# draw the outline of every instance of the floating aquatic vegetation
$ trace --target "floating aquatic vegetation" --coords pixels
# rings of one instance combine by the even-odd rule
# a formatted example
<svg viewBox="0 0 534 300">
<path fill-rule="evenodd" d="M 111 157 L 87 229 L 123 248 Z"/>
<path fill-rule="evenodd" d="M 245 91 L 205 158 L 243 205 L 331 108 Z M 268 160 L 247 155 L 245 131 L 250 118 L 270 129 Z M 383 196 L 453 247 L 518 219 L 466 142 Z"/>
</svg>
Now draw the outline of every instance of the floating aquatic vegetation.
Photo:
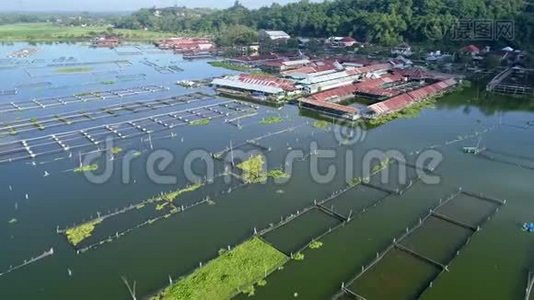
<svg viewBox="0 0 534 300">
<path fill-rule="evenodd" d="M 36 118 L 32 118 L 31 121 L 31 122 L 33 125 L 34 126 L 40 130 L 44 130 L 46 128 L 41 124 L 40 124 Z"/>
<path fill-rule="evenodd" d="M 192 126 L 204 126 L 209 124 L 210 122 L 210 120 L 206 118 L 202 119 L 196 120 L 190 122 L 189 124 Z"/>
<path fill-rule="evenodd" d="M 382 161 L 377 165 L 373 166 L 372 171 L 372 175 L 373 175 L 385 169 L 389 166 L 390 162 L 390 160 L 391 159 L 387 158 L 386 159 Z"/>
<path fill-rule="evenodd" d="M 312 241 L 309 245 L 309 248 L 312 249 L 318 249 L 322 247 L 323 245 L 324 244 L 320 241 L 314 241 L 316 240 Z"/>
<path fill-rule="evenodd" d="M 156 206 L 156 210 L 158 210 L 159 211 L 164 209 L 169 203 L 170 202 L 166 202 L 164 203 L 159 204 Z"/>
<path fill-rule="evenodd" d="M 290 176 L 290 175 L 286 173 L 281 169 L 274 169 L 267 172 L 267 177 L 274 178 L 272 179 L 285 178 L 283 179 L 291 177 Z"/>
<path fill-rule="evenodd" d="M 15 218 L 13 218 L 9 220 L 8 223 L 9 224 L 14 224 L 18 222 L 19 221 Z"/>
<path fill-rule="evenodd" d="M 157 197 L 156 200 L 162 201 L 173 202 L 181 195 L 188 192 L 192 192 L 198 189 L 204 185 L 203 183 L 197 183 L 187 187 L 177 190 L 161 194 L 161 196 Z"/>
<path fill-rule="evenodd" d="M 259 280 L 256 284 L 258 286 L 262 287 L 267 285 L 267 281 L 264 279 Z"/>
<path fill-rule="evenodd" d="M 262 155 L 258 154 L 244 161 L 237 165 L 237 168 L 243 171 L 241 177 L 245 183 L 255 183 L 264 182 L 267 178 L 267 174 L 264 170 L 265 161 Z"/>
<path fill-rule="evenodd" d="M 75 169 L 74 170 L 75 173 L 82 173 L 89 172 L 93 172 L 99 169 L 97 164 L 90 164 L 92 165 L 87 165 L 81 166 Z"/>
<path fill-rule="evenodd" d="M 401 118 L 413 118 L 418 116 L 422 110 L 427 109 L 425 108 L 433 107 L 437 102 L 436 98 L 433 97 L 426 100 L 419 102 L 413 104 L 399 111 L 383 115 L 373 119 L 366 121 L 369 125 L 374 127 L 382 125 L 396 119 Z"/>
<path fill-rule="evenodd" d="M 115 81 L 111 80 L 107 80 L 99 82 L 104 85 L 111 85 L 115 84 Z"/>
<path fill-rule="evenodd" d="M 100 224 L 102 221 L 102 219 L 98 219 L 91 221 L 69 229 L 65 232 L 65 234 L 68 240 L 73 246 L 77 246 L 79 244 L 84 240 L 90 237 L 95 229 L 96 225 Z"/>
<path fill-rule="evenodd" d="M 353 187 L 354 186 L 360 185 L 363 181 L 361 177 L 356 177 L 352 179 L 351 178 L 351 182 L 350 180 L 349 186 Z"/>
<path fill-rule="evenodd" d="M 221 255 L 204 265 L 166 289 L 158 295 L 151 299 L 155 300 L 172 299 L 176 300 L 185 299 L 229 299 L 241 292 L 249 294 L 254 290 L 253 284 L 260 281 L 273 270 L 275 270 L 287 261 L 287 257 L 279 251 L 258 238 L 255 237 L 247 241 L 228 251 L 223 251 Z"/>
<path fill-rule="evenodd" d="M 303 261 L 305 257 L 303 253 L 297 252 L 299 253 L 294 254 L 292 258 L 293 260 L 298 261 Z"/>
<path fill-rule="evenodd" d="M 328 129 L 330 126 L 330 122 L 329 122 L 322 120 L 318 120 L 313 123 L 313 127 L 320 129 Z"/>
<path fill-rule="evenodd" d="M 260 122 L 260 124 L 267 125 L 281 123 L 283 120 L 283 118 L 279 116 L 271 116 L 263 118 Z"/>
<path fill-rule="evenodd" d="M 62 68 L 58 68 L 55 70 L 57 74 L 58 73 L 83 73 L 92 71 L 94 69 L 91 67 L 64 67 Z"/>
<path fill-rule="evenodd" d="M 119 147 L 113 147 L 111 150 L 112 154 L 114 154 L 115 155 L 120 153 L 123 152 L 123 149 Z"/>
</svg>

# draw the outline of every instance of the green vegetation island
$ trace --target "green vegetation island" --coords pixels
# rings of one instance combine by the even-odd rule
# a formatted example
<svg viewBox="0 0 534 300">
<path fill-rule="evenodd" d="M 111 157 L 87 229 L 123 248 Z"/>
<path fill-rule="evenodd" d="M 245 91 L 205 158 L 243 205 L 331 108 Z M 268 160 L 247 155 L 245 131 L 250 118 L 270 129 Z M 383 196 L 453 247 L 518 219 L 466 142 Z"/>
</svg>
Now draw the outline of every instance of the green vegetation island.
<svg viewBox="0 0 534 300">
<path fill-rule="evenodd" d="M 207 299 L 217 300 L 220 299 L 229 299 L 243 292 L 251 296 L 254 294 L 254 284 L 261 286 L 266 284 L 264 278 L 272 272 L 287 262 L 288 258 L 282 253 L 256 236 L 230 250 L 223 249 L 219 250 L 220 256 L 212 260 L 189 275 L 181 279 L 163 291 L 158 295 L 151 298 L 151 300 L 166 300 Z"/>
</svg>

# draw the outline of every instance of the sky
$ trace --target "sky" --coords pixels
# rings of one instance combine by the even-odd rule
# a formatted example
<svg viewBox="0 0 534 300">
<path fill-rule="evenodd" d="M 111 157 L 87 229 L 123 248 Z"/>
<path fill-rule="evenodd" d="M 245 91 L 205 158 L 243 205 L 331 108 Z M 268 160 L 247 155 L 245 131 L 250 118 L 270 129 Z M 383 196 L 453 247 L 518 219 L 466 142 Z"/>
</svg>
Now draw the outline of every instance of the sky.
<svg viewBox="0 0 534 300">
<path fill-rule="evenodd" d="M 175 6 L 173 5 L 192 7 L 201 7 L 224 8 L 231 6 L 235 0 L 0 0 L 0 11 L 133 11 L 140 8 L 153 6 L 162 7 Z M 285 4 L 291 2 L 295 2 L 298 0 L 240 0 L 240 3 L 250 8 L 257 8 L 262 6 L 269 5 L 274 2 Z"/>
</svg>

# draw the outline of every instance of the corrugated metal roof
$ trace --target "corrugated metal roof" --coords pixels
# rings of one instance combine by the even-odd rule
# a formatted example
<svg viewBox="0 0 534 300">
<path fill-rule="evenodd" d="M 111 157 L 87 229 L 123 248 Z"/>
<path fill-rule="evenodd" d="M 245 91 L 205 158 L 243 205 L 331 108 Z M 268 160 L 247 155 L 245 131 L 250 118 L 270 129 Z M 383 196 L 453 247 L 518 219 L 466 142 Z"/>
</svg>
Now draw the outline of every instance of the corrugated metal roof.
<svg viewBox="0 0 534 300">
<path fill-rule="evenodd" d="M 446 89 L 452 85 L 456 84 L 456 80 L 452 79 L 448 79 L 409 92 L 404 94 L 399 95 L 384 101 L 368 106 L 371 110 L 378 114 L 382 114 L 397 111 L 415 102 L 420 101 Z"/>
<path fill-rule="evenodd" d="M 337 72 L 324 75 L 310 77 L 305 79 L 300 82 L 303 84 L 316 84 L 322 82 L 334 80 L 339 79 L 348 78 L 349 74 L 344 71 L 340 71 L 342 72 Z"/>
<path fill-rule="evenodd" d="M 270 94 L 274 94 L 283 93 L 284 91 L 282 88 L 271 86 L 262 85 L 253 83 L 249 83 L 236 80 L 226 79 L 223 78 L 213 79 L 212 84 L 221 87 L 226 87 L 235 88 L 252 91 L 256 91 L 265 93 Z"/>
<path fill-rule="evenodd" d="M 299 101 L 313 106 L 322 107 L 335 110 L 340 111 L 345 113 L 354 114 L 358 113 L 358 111 L 355 107 L 341 105 L 329 102 L 323 102 L 315 101 L 307 99 L 300 99 Z"/>
<path fill-rule="evenodd" d="M 328 101 L 337 98 L 346 96 L 355 93 L 357 90 L 356 86 L 353 84 L 345 86 L 344 86 L 332 89 L 332 90 L 327 91 L 315 94 L 316 95 L 311 96 L 312 99 L 316 101 Z"/>
<path fill-rule="evenodd" d="M 249 83 L 268 86 L 273 86 L 278 87 L 286 91 L 293 91 L 296 89 L 294 81 L 267 75 L 241 74 L 237 80 L 244 82 Z"/>
</svg>

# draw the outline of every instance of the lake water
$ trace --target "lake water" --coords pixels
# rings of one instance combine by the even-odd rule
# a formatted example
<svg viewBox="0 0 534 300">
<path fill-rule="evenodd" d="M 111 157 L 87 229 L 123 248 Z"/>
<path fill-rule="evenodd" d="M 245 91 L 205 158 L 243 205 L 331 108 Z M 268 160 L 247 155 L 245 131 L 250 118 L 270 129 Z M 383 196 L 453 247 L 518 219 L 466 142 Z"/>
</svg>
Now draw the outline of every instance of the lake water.
<svg viewBox="0 0 534 300">
<path fill-rule="evenodd" d="M 315 120 L 289 104 L 282 108 L 242 106 L 246 111 L 214 119 L 206 126 L 180 126 L 147 134 L 132 134 L 132 138 L 116 139 L 114 146 L 124 149 L 110 163 L 105 157 L 96 161 L 102 171 L 107 163 L 115 168 L 104 184 L 91 183 L 81 174 L 72 172 L 79 164 L 79 159 L 96 148 L 90 146 L 56 151 L 52 154 L 0 164 L 0 273 L 54 247 L 54 255 L 0 277 L 0 299 L 129 299 L 129 294 L 120 277 L 136 282 L 137 296 L 147 296 L 168 285 L 169 277 L 176 279 L 216 256 L 219 249 L 238 244 L 260 229 L 327 197 L 346 186 L 346 172 L 353 170 L 351 178 L 363 173 L 363 157 L 370 151 L 399 150 L 411 163 L 431 148 L 444 158 L 436 169 L 440 184 L 416 183 L 401 196 L 384 196 L 383 192 L 367 187 L 356 188 L 327 204 L 343 215 L 367 209 L 353 221 L 324 236 L 322 248 L 304 250 L 304 261 L 293 261 L 267 278 L 267 286 L 256 289 L 255 299 L 327 299 L 339 291 L 342 282 L 347 282 L 406 229 L 458 188 L 508 200 L 505 205 L 471 237 L 471 241 L 449 265 L 449 272 L 443 272 L 421 296 L 425 299 L 518 299 L 523 297 L 528 270 L 534 268 L 534 236 L 520 230 L 522 223 L 534 221 L 534 126 L 533 99 L 508 99 L 468 90 L 442 98 L 436 108 L 424 110 L 417 118 L 396 120 L 380 127 L 356 133 L 357 141 L 342 144 L 343 127 L 333 126 L 326 130 L 313 127 Z M 213 68 L 204 61 L 183 61 L 180 57 L 146 45 L 132 45 L 114 49 L 93 49 L 84 44 L 37 45 L 39 51 L 29 58 L 7 59 L 8 54 L 28 44 L 0 45 L 0 90 L 18 89 L 17 95 L 0 95 L 0 103 L 26 103 L 30 100 L 150 86 L 168 87 L 139 95 L 0 113 L 2 127 L 20 120 L 42 120 L 66 113 L 97 112 L 113 106 L 166 98 L 200 91 L 212 95 L 210 88 L 186 89 L 174 84 L 179 80 L 199 79 L 233 73 L 228 70 Z M 198 190 L 178 197 L 177 205 L 191 205 L 208 196 L 215 204 L 198 206 L 139 228 L 138 224 L 166 213 L 149 205 L 105 220 L 80 247 L 104 241 L 118 232 L 129 233 L 79 255 L 56 230 L 85 221 L 189 184 L 182 165 L 190 153 L 217 153 L 231 144 L 235 151 L 264 150 L 269 169 L 283 166 L 288 153 L 301 149 L 305 156 L 293 162 L 291 180 L 282 184 L 269 183 L 241 186 L 238 181 L 218 178 Z M 64 124 L 1 135 L 0 144 L 85 130 L 135 120 L 144 126 L 155 126 L 148 118 L 205 106 L 218 108 L 229 99 L 208 96 L 207 99 L 135 112 L 126 110 L 118 114 L 71 124 Z M 396 250 L 380 268 L 371 270 L 367 279 L 356 285 L 370 295 L 388 295 L 374 291 L 372 287 L 398 291 L 411 297 L 425 289 L 425 278 L 435 276 L 435 269 L 413 263 L 406 253 Z M 313 212 L 269 237 L 271 242 L 290 252 L 337 223 Z M 152 152 L 165 149 L 174 156 L 172 164 L 159 173 L 174 176 L 176 183 L 154 183 L 145 167 Z M 334 150 L 335 158 L 321 159 L 317 168 L 325 175 L 330 165 L 336 168 L 335 176 L 326 183 L 318 183 L 310 170 L 313 160 L 309 155 L 313 145 L 324 150 Z M 479 221 L 478 208 L 486 214 L 488 207 L 466 203 L 447 207 L 442 211 L 457 211 L 464 222 Z M 432 234 L 447 236 L 456 244 L 467 235 L 462 231 L 449 231 L 447 226 L 433 224 L 416 238 L 436 239 Z M 129 182 L 123 183 L 123 158 L 136 151 L 131 157 Z M 489 149 L 479 156 L 464 153 L 461 147 L 478 145 Z M 282 116 L 283 122 L 267 125 L 259 122 L 267 116 Z M 440 260 L 448 260 L 449 253 L 441 248 L 436 250 Z M 392 189 L 405 186 L 392 180 L 383 186 Z M 192 168 L 199 173 L 206 168 L 197 160 Z M 244 115 L 237 126 L 224 121 Z M 216 172 L 222 172 L 222 162 L 215 162 Z M 402 274 L 411 266 L 414 270 L 404 278 Z M 245 142 L 255 138 L 261 147 Z M 421 249 L 433 251 L 433 247 L 421 245 Z M 257 114 L 248 116 L 255 109 Z"/>
</svg>

